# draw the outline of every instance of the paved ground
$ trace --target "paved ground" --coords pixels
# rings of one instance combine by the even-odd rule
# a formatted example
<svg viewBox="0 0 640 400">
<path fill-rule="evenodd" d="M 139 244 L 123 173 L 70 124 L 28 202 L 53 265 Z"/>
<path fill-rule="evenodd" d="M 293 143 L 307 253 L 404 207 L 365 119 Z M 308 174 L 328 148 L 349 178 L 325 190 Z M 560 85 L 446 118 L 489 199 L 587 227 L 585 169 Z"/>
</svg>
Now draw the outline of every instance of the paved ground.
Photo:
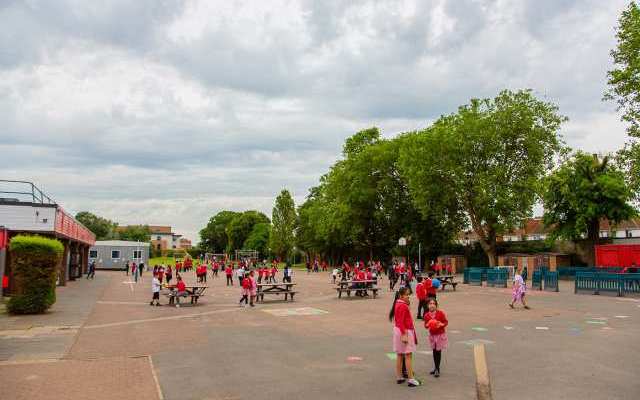
<svg viewBox="0 0 640 400">
<path fill-rule="evenodd" d="M 394 384 L 394 361 L 389 358 L 391 325 L 386 318 L 391 302 L 391 293 L 385 290 L 376 300 L 337 299 L 326 273 L 308 275 L 302 271 L 296 276 L 298 296 L 295 303 L 274 302 L 251 308 L 238 308 L 239 288 L 226 288 L 223 279 L 210 280 L 208 294 L 197 307 L 149 307 L 149 280 L 134 285 L 123 273 L 99 272 L 94 282 L 76 282 L 59 291 L 59 302 L 47 316 L 20 318 L 0 317 L 0 363 L 0 387 L 7 388 L 14 398 L 85 398 L 87 392 L 94 398 L 179 399 L 321 399 L 343 395 L 353 398 L 384 399 L 398 397 L 408 398 L 474 399 L 473 342 L 482 340 L 486 345 L 495 399 L 637 399 L 640 387 L 636 372 L 640 366 L 640 300 L 602 296 L 574 295 L 570 282 L 562 282 L 560 293 L 530 292 L 531 311 L 508 309 L 509 290 L 458 285 L 458 291 L 439 294 L 441 305 L 450 317 L 449 348 L 445 353 L 440 379 L 427 376 L 432 364 L 425 331 L 421 329 L 415 369 L 426 385 L 412 389 Z"/>
</svg>

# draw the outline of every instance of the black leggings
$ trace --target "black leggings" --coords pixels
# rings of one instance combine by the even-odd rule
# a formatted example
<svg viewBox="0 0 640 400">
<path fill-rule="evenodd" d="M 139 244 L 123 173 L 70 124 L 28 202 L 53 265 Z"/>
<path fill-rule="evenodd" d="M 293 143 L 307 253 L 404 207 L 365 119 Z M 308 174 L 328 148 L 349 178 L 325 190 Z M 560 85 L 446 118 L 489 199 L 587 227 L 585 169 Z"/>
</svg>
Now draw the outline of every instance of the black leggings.
<svg viewBox="0 0 640 400">
<path fill-rule="evenodd" d="M 226 283 L 228 287 L 229 285 L 233 286 L 233 280 L 232 276 L 227 275 L 226 277 L 227 279 Z"/>
<path fill-rule="evenodd" d="M 436 350 L 434 349 L 433 351 L 433 355 L 435 370 L 440 371 L 441 355 L 441 350 Z"/>
</svg>

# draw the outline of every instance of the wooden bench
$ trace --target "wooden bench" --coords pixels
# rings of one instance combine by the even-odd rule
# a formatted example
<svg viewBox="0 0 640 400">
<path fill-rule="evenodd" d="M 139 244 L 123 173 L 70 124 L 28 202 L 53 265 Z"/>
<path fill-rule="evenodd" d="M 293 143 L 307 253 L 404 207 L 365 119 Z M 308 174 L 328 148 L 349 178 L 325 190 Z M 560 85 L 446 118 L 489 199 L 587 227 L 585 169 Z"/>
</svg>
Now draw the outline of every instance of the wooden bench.
<svg viewBox="0 0 640 400">
<path fill-rule="evenodd" d="M 298 292 L 292 290 L 296 283 L 282 282 L 284 283 L 266 284 L 258 284 L 257 287 L 256 302 L 264 302 L 264 296 L 268 294 L 280 295 L 284 294 L 284 302 L 289 300 L 294 301 L 294 295 Z"/>
<path fill-rule="evenodd" d="M 457 286 L 459 282 L 451 281 L 444 281 L 446 282 L 441 282 L 441 290 L 445 290 L 447 285 L 451 285 L 452 286 L 454 291 L 456 291 L 456 286 Z"/>
<path fill-rule="evenodd" d="M 198 303 L 199 297 L 203 296 L 207 286 L 190 286 L 192 287 L 187 287 L 187 291 L 186 291 L 184 296 L 179 296 L 187 298 L 190 297 L 190 304 L 196 305 Z M 175 298 L 178 297 L 176 289 L 170 288 L 169 292 L 164 294 L 169 300 L 169 305 L 175 304 Z"/>
<path fill-rule="evenodd" d="M 360 291 L 364 291 L 365 293 L 369 291 L 373 292 L 373 298 L 377 298 L 377 293 L 379 289 L 378 287 L 355 288 L 351 287 L 350 287 L 339 286 L 334 289 L 336 289 L 338 294 L 338 298 L 341 298 L 343 292 L 346 292 L 348 297 L 350 297 L 352 291 L 355 292 Z"/>
</svg>

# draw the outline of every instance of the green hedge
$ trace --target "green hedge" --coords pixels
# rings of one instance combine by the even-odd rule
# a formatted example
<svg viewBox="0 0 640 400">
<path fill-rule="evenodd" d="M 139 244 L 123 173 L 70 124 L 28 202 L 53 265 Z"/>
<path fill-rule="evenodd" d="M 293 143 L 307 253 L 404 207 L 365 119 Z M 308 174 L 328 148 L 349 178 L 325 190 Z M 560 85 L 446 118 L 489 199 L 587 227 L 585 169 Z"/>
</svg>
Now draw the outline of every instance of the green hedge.
<svg viewBox="0 0 640 400">
<path fill-rule="evenodd" d="M 56 273 L 57 267 L 62 258 L 64 250 L 62 243 L 57 240 L 38 236 L 19 235 L 12 238 L 9 245 L 11 267 L 17 290 L 7 304 L 7 310 L 13 314 L 31 314 L 45 312 L 56 300 Z"/>
</svg>

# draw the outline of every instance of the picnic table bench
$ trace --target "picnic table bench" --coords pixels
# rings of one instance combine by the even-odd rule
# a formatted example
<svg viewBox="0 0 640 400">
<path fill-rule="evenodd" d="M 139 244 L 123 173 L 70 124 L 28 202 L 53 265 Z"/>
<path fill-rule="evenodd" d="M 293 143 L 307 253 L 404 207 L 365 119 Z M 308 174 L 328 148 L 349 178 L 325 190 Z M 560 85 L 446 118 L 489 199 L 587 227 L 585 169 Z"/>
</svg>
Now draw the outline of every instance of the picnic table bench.
<svg viewBox="0 0 640 400">
<path fill-rule="evenodd" d="M 190 304 L 197 304 L 199 297 L 204 296 L 204 293 L 209 286 L 197 285 L 186 285 L 185 297 L 190 297 Z M 175 304 L 175 298 L 178 297 L 178 293 L 176 289 L 176 285 L 167 285 L 166 288 L 170 291 L 164 294 L 169 300 L 169 305 Z"/>
<path fill-rule="evenodd" d="M 294 295 L 298 292 L 292 290 L 295 283 L 284 282 L 282 283 L 257 284 L 257 289 L 256 302 L 264 302 L 264 295 L 279 295 L 284 294 L 284 301 L 288 301 L 289 297 L 292 302 L 294 299 Z"/>
<path fill-rule="evenodd" d="M 460 283 L 455 281 L 455 275 L 438 275 L 440 276 L 435 276 L 441 283 L 441 290 L 445 290 L 446 286 L 449 285 L 453 287 L 454 291 L 456 290 L 456 286 Z"/>
<path fill-rule="evenodd" d="M 379 289 L 376 285 L 378 280 L 365 280 L 361 281 L 353 280 L 341 280 L 337 282 L 336 290 L 338 294 L 338 298 L 341 298 L 343 292 L 346 292 L 349 298 L 352 291 L 358 292 L 359 291 L 373 291 L 373 298 L 376 298 Z M 364 287 L 355 287 L 352 285 L 357 285 L 359 284 L 364 284 Z"/>
</svg>

